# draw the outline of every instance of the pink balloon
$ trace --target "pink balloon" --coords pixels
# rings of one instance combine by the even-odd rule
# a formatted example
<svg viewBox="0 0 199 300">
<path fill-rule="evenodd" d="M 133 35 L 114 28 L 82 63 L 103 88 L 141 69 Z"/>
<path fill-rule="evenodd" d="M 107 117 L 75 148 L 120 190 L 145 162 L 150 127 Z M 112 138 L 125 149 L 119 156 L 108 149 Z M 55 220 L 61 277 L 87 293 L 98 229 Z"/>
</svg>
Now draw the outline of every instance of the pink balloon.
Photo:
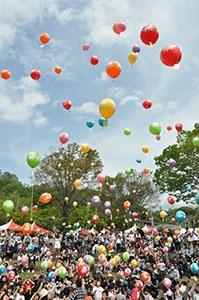
<svg viewBox="0 0 199 300">
<path fill-rule="evenodd" d="M 114 185 L 110 185 L 110 190 L 114 191 L 113 190 L 115 189 Z"/>
<path fill-rule="evenodd" d="M 131 273 L 131 269 L 130 268 L 126 268 L 124 271 L 125 276 L 128 277 L 129 277 Z"/>
<path fill-rule="evenodd" d="M 172 291 L 169 289 L 166 293 L 167 296 L 172 296 Z"/>
<path fill-rule="evenodd" d="M 84 50 L 82 51 L 86 51 L 89 50 L 90 46 L 88 43 L 85 43 L 82 48 Z"/>
<path fill-rule="evenodd" d="M 97 176 L 97 181 L 101 183 L 103 183 L 104 182 L 106 177 L 105 176 L 103 173 L 99 173 Z"/>
<path fill-rule="evenodd" d="M 21 263 L 23 266 L 27 264 L 28 262 L 28 256 L 24 255 L 21 257 Z"/>
<path fill-rule="evenodd" d="M 168 289 L 171 287 L 171 280 L 168 278 L 164 278 L 163 283 L 164 287 Z"/>
<path fill-rule="evenodd" d="M 171 222 L 174 223 L 175 223 L 175 218 L 173 218 L 175 217 L 171 218 Z"/>
<path fill-rule="evenodd" d="M 24 206 L 24 208 L 23 206 L 21 210 L 22 214 L 27 214 L 29 209 L 27 206 Z"/>
<path fill-rule="evenodd" d="M 100 254 L 98 258 L 98 260 L 100 264 L 104 264 L 106 262 L 107 258 L 104 254 Z"/>
<path fill-rule="evenodd" d="M 156 204 L 152 204 L 152 207 L 153 209 L 156 208 Z"/>
<path fill-rule="evenodd" d="M 120 33 L 125 31 L 126 30 L 126 26 L 123 22 L 119 22 L 118 25 L 118 29 Z"/>
<path fill-rule="evenodd" d="M 68 142 L 69 141 L 69 137 L 68 133 L 64 132 L 60 134 L 59 139 L 62 144 L 64 144 Z"/>
<path fill-rule="evenodd" d="M 51 257 L 52 254 L 51 251 L 47 251 L 46 253 L 46 257 L 49 257 L 47 258 Z"/>
<path fill-rule="evenodd" d="M 163 249 L 164 254 L 165 253 L 168 253 L 169 249 L 166 245 Z"/>
</svg>

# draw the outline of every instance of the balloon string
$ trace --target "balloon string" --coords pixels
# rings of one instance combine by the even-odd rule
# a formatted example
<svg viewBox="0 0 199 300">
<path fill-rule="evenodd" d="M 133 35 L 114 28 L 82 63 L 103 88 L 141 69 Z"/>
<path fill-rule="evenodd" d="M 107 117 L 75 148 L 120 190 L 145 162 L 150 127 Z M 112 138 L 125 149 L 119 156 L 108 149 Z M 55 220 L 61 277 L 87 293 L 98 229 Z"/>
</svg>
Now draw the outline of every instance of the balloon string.
<svg viewBox="0 0 199 300">
<path fill-rule="evenodd" d="M 153 48 L 153 46 L 152 42 L 149 42 L 151 48 Z"/>
<path fill-rule="evenodd" d="M 33 181 L 34 177 L 34 171 L 32 171 L 31 187 L 31 216 L 30 221 L 32 221 L 33 209 L 33 201 L 34 187 Z"/>
</svg>

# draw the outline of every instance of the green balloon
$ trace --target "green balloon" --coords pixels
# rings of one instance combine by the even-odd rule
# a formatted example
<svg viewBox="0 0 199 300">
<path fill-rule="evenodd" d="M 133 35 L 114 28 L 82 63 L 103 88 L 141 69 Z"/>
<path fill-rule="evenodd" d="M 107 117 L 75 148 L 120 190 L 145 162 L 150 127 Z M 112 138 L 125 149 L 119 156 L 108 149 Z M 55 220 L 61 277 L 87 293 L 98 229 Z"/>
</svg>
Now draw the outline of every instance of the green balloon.
<svg viewBox="0 0 199 300">
<path fill-rule="evenodd" d="M 126 262 L 129 260 L 130 256 L 128 252 L 124 252 L 123 255 L 123 260 Z"/>
<path fill-rule="evenodd" d="M 161 130 L 161 125 L 160 127 L 159 123 L 155 122 L 152 122 L 149 126 L 149 130 L 152 134 L 157 136 L 158 135 L 160 134 Z"/>
<path fill-rule="evenodd" d="M 192 140 L 193 145 L 196 147 L 198 147 L 199 145 L 199 137 L 194 137 Z"/>
<path fill-rule="evenodd" d="M 60 278 L 65 278 L 67 273 L 66 268 L 62 266 L 58 268 L 58 274 Z"/>
<path fill-rule="evenodd" d="M 41 268 L 44 272 L 45 271 L 48 269 L 48 262 L 46 261 L 42 261 L 41 264 Z"/>
<path fill-rule="evenodd" d="M 67 197 L 65 197 L 65 201 L 68 202 L 69 200 L 69 198 Z"/>
<path fill-rule="evenodd" d="M 126 175 L 131 175 L 132 174 L 132 170 L 130 169 L 126 169 L 125 172 Z"/>
<path fill-rule="evenodd" d="M 31 152 L 27 155 L 26 160 L 28 165 L 32 168 L 34 168 L 38 166 L 40 162 L 40 157 L 38 153 L 36 152 Z"/>
<path fill-rule="evenodd" d="M 131 130 L 129 128 L 125 128 L 124 130 L 124 134 L 127 135 L 127 136 L 131 134 Z"/>
<path fill-rule="evenodd" d="M 14 208 L 14 204 L 12 200 L 6 200 L 5 202 L 4 200 L 3 207 L 4 211 L 8 214 L 11 213 Z"/>
<path fill-rule="evenodd" d="M 89 256 L 88 259 L 88 265 L 90 266 L 94 264 L 94 257 L 93 256 Z"/>
</svg>

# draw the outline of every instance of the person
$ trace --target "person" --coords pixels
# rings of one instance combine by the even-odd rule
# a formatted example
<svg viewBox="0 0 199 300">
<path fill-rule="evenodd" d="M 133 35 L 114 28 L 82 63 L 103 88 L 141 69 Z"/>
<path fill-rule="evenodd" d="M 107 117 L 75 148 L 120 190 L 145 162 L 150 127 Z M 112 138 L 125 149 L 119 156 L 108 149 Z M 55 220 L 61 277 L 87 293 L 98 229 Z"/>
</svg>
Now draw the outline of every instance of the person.
<svg viewBox="0 0 199 300">
<path fill-rule="evenodd" d="M 199 298 L 199 283 L 197 283 L 198 279 L 197 276 L 195 276 L 193 277 L 194 283 L 188 293 L 188 295 L 190 298 L 190 300 L 198 300 Z"/>
<path fill-rule="evenodd" d="M 76 281 L 76 287 L 77 287 L 73 292 L 71 296 L 70 300 L 85 300 L 86 294 L 82 286 L 82 279 L 80 278 L 79 277 Z"/>
<path fill-rule="evenodd" d="M 22 286 L 17 289 L 19 290 L 16 290 L 15 299 L 16 300 L 25 300 L 24 291 L 25 293 L 25 287 Z"/>
<path fill-rule="evenodd" d="M 101 283 L 98 279 L 96 282 L 96 285 L 93 286 L 92 295 L 93 293 L 94 300 L 101 300 L 102 298 L 102 293 L 104 289 L 101 285 Z"/>
</svg>

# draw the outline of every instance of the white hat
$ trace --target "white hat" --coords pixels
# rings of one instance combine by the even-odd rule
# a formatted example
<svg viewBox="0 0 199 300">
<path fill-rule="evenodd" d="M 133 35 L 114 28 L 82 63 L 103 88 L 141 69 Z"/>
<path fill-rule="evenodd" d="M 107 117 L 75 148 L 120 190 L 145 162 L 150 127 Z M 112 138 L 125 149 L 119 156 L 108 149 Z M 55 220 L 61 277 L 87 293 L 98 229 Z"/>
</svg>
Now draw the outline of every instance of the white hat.
<svg viewBox="0 0 199 300">
<path fill-rule="evenodd" d="M 186 291 L 186 286 L 185 285 L 181 285 L 179 289 L 180 294 L 184 294 Z"/>
<path fill-rule="evenodd" d="M 39 293 L 40 298 L 42 298 L 46 296 L 49 292 L 47 289 L 44 288 L 42 289 L 41 290 Z"/>
<path fill-rule="evenodd" d="M 75 289 L 77 288 L 76 284 L 72 284 L 71 286 L 74 290 Z"/>
</svg>

